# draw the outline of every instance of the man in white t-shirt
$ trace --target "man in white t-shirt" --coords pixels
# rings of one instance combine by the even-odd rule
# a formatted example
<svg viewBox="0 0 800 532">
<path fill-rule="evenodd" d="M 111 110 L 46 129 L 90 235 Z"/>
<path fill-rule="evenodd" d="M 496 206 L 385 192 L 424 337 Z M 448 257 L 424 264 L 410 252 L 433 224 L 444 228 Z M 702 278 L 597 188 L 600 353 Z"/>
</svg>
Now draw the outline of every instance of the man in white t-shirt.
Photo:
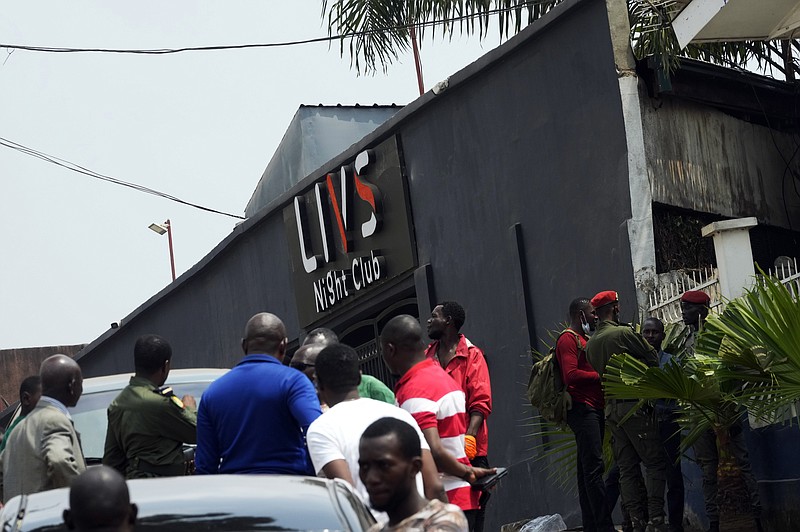
<svg viewBox="0 0 800 532">
<path fill-rule="evenodd" d="M 448 503 L 443 486 L 428 445 L 414 418 L 403 409 L 380 401 L 360 397 L 357 389 L 361 379 L 357 354 L 352 348 L 343 344 L 336 344 L 326 347 L 316 358 L 316 375 L 320 398 L 329 405 L 330 409 L 311 424 L 307 433 L 307 443 L 314 468 L 318 475 L 330 478 L 340 478 L 350 483 L 368 505 L 369 496 L 359 477 L 359 441 L 364 430 L 376 420 L 386 417 L 397 418 L 411 425 L 418 433 L 422 450 L 422 462 L 421 483 L 418 476 L 418 485 L 426 499 L 437 499 Z"/>
</svg>

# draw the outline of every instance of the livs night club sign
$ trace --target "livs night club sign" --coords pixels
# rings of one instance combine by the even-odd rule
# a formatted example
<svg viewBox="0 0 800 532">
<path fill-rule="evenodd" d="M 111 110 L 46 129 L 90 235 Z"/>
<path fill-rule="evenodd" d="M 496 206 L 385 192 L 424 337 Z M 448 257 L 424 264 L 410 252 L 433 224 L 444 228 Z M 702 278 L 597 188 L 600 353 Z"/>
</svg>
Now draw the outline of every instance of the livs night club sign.
<svg viewBox="0 0 800 532">
<path fill-rule="evenodd" d="M 315 322 L 326 314 L 355 300 L 373 288 L 413 268 L 416 263 L 406 189 L 396 136 L 375 147 L 358 153 L 353 161 L 328 173 L 303 194 L 296 196 L 284 212 L 299 317 L 302 327 Z"/>
</svg>

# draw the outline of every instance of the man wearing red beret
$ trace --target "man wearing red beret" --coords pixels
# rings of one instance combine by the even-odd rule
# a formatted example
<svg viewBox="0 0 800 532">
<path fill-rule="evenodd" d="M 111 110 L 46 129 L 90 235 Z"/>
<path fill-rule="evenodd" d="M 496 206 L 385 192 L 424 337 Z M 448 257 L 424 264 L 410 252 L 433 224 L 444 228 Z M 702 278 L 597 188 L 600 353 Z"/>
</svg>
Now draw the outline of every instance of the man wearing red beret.
<svg viewBox="0 0 800 532">
<path fill-rule="evenodd" d="M 706 513 L 710 523 L 708 532 L 719 532 L 719 509 L 717 501 L 718 489 L 718 472 L 719 454 L 716 434 L 712 429 L 701 435 L 694 446 L 695 456 L 703 474 L 703 488 Z M 742 479 L 747 492 L 757 531 L 763 531 L 760 515 L 762 511 L 757 481 L 753 475 L 746 443 L 744 439 L 742 422 L 738 422 L 728 429 L 728 448 L 740 469 Z M 686 346 L 688 356 L 694 356 L 695 339 L 710 311 L 710 296 L 703 291 L 692 290 L 684 293 L 681 297 L 681 308 L 683 320 L 689 330 Z"/>
<path fill-rule="evenodd" d="M 619 400 L 607 398 L 605 411 L 607 422 L 613 435 L 612 446 L 614 457 L 620 469 L 620 489 L 623 507 L 628 511 L 635 532 L 659 532 L 667 530 L 665 521 L 664 498 L 666 479 L 666 465 L 659 433 L 653 415 L 638 410 L 622 423 L 623 419 L 637 406 L 638 400 Z M 658 355 L 654 348 L 639 334 L 627 325 L 619 323 L 619 299 L 616 291 L 605 291 L 597 294 L 590 302 L 596 311 L 599 322 L 596 333 L 588 340 L 586 351 L 589 362 L 602 377 L 609 359 L 616 354 L 627 354 L 651 366 L 658 366 Z M 645 485 L 647 494 L 647 504 L 644 508 L 638 488 L 641 484 L 640 464 L 644 464 L 646 469 Z"/>
</svg>

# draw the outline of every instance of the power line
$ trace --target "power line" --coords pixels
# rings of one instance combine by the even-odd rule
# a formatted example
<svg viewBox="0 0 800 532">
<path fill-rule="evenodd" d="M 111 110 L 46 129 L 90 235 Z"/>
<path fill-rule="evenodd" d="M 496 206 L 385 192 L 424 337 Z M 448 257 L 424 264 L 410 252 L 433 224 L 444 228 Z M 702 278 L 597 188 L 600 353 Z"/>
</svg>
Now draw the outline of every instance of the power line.
<svg viewBox="0 0 800 532">
<path fill-rule="evenodd" d="M 427 27 L 476 18 L 484 18 L 492 15 L 541 4 L 548 4 L 553 0 L 530 0 L 511 7 L 493 9 L 477 14 L 468 14 L 413 24 L 390 26 L 376 29 L 315 38 L 268 43 L 257 43 L 226 45 L 213 45 L 189 47 L 171 48 L 136 49 L 54 47 L 8 44 L 0 43 L 0 48 L 5 48 L 11 50 L 22 50 L 35 52 L 58 53 L 104 53 L 150 55 L 162 55 L 175 54 L 187 52 L 286 47 L 325 42 L 329 42 L 391 31 L 407 29 L 414 27 Z"/>
<path fill-rule="evenodd" d="M 208 212 L 242 220 L 246 219 L 245 217 L 214 209 L 190 202 L 168 194 L 140 185 L 99 173 L 61 158 L 47 154 L 7 139 L 0 137 L 0 145 L 72 171 L 98 179 L 159 197 L 191 207 Z"/>
</svg>

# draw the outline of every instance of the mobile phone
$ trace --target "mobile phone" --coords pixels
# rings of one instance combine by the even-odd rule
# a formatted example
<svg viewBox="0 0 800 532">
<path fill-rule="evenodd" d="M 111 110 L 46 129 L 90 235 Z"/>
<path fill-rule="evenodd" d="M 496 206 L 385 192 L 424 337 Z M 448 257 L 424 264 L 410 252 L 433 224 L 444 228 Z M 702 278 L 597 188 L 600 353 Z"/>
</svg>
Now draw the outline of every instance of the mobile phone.
<svg viewBox="0 0 800 532">
<path fill-rule="evenodd" d="M 494 487 L 498 483 L 500 479 L 507 475 L 508 471 L 506 467 L 496 467 L 496 473 L 478 479 L 473 485 L 473 487 L 484 490 L 488 490 Z"/>
</svg>

